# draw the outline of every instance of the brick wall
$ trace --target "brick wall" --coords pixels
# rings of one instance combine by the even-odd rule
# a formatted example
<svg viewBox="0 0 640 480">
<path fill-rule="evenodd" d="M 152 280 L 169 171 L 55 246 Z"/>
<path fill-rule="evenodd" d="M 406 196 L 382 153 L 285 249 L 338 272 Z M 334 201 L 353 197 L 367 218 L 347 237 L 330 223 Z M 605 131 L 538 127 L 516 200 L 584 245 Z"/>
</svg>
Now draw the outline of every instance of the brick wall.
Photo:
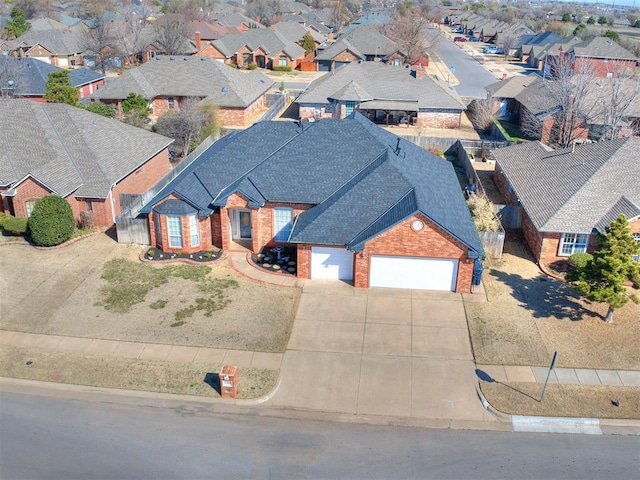
<svg viewBox="0 0 640 480">
<path fill-rule="evenodd" d="M 447 128 L 459 128 L 461 120 L 461 112 L 427 112 L 419 111 L 416 122 L 418 127 Z"/>
<path fill-rule="evenodd" d="M 269 203 L 257 211 L 257 223 L 256 227 L 258 248 L 271 247 L 284 244 L 284 242 L 276 242 L 273 237 L 274 237 L 273 226 L 274 228 L 274 208 L 281 207 L 291 208 L 293 211 L 293 219 L 294 223 L 297 216 L 304 211 L 312 207 L 312 205 L 306 204 L 274 203 Z"/>
<path fill-rule="evenodd" d="M 226 56 L 221 52 L 217 48 L 211 44 L 209 44 L 201 50 L 195 55 L 199 56 L 203 56 L 211 58 L 218 60 L 226 60 Z"/>
<path fill-rule="evenodd" d="M 51 192 L 38 182 L 29 177 L 22 182 L 16 189 L 16 193 L 13 199 L 14 216 L 19 217 L 27 217 L 26 202 L 32 200 L 37 200 L 43 196 L 51 194 Z"/>
<path fill-rule="evenodd" d="M 170 253 L 175 253 L 179 252 L 188 254 L 211 249 L 212 245 L 211 226 L 211 217 L 198 217 L 199 245 L 191 245 L 190 216 L 180 216 L 183 247 L 179 248 L 171 247 L 169 241 L 167 215 L 158 215 L 150 214 L 148 217 L 151 236 L 151 246 L 162 248 L 163 252 Z M 156 228 L 156 217 L 160 223 L 160 227 L 158 232 Z M 171 198 L 178 198 L 174 196 L 169 196 L 162 201 L 165 201 Z M 160 238 L 156 237 L 159 233 Z M 164 202 L 159 202 L 158 205 Z"/>
<path fill-rule="evenodd" d="M 509 191 L 509 183 L 500 167 L 499 163 L 496 163 L 494 171 L 494 182 L 507 203 L 509 205 L 517 205 L 519 201 L 514 191 Z"/>
<path fill-rule="evenodd" d="M 350 52 L 350 51 L 346 50 L 336 55 L 333 59 L 333 61 L 340 62 L 355 62 L 359 60 L 359 58 L 354 55 Z"/>
<path fill-rule="evenodd" d="M 421 215 L 414 215 L 379 235 L 365 244 L 364 251 L 355 255 L 354 262 L 354 285 L 358 288 L 369 288 L 370 259 L 372 255 L 387 255 L 458 259 L 458 277 L 456 283 L 456 293 L 469 293 L 471 289 L 471 284 L 474 260 L 467 257 L 467 247 L 459 242 L 437 226 Z M 414 231 L 411 226 L 416 219 L 424 223 L 424 228 L 418 232 Z"/>
<path fill-rule="evenodd" d="M 297 277 L 306 279 L 310 278 L 310 272 L 311 250 L 311 245 L 298 244 L 297 249 L 297 268 L 296 273 Z"/>
<path fill-rule="evenodd" d="M 575 72 L 585 71 L 593 72 L 594 76 L 606 78 L 608 73 L 616 73 L 627 70 L 627 71 L 634 72 L 636 68 L 636 62 L 632 60 L 609 60 L 592 58 L 576 57 L 573 68 Z"/>
</svg>

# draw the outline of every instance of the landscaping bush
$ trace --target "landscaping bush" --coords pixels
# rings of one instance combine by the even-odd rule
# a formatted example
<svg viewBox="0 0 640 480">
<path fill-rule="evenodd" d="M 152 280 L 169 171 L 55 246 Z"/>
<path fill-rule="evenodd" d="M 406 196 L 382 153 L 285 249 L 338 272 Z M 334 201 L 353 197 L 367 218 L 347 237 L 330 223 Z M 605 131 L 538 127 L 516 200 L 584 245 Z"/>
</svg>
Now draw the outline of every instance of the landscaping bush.
<svg viewBox="0 0 640 480">
<path fill-rule="evenodd" d="M 75 228 L 75 220 L 69 203 L 62 197 L 51 195 L 47 195 L 37 200 L 34 207 L 28 222 L 29 232 L 32 239 L 35 244 L 41 246 L 54 246 L 62 243 L 68 240 L 73 235 Z"/>
<path fill-rule="evenodd" d="M 289 66 L 275 66 L 271 69 L 274 71 L 291 72 L 292 70 L 293 69 Z"/>
<path fill-rule="evenodd" d="M 27 232 L 27 227 L 28 219 L 26 218 L 10 216 L 4 220 L 2 229 L 9 235 L 18 236 L 24 236 Z"/>
<path fill-rule="evenodd" d="M 569 257 L 569 263 L 573 266 L 579 268 L 585 268 L 588 263 L 593 259 L 593 255 L 585 252 L 578 252 L 580 253 L 575 253 Z"/>
<path fill-rule="evenodd" d="M 0 230 L 3 229 L 4 222 L 8 219 L 13 217 L 12 216 L 4 212 L 0 212 Z"/>
<path fill-rule="evenodd" d="M 250 70 L 254 70 L 258 68 L 258 66 L 256 62 L 250 62 L 247 68 Z"/>
</svg>

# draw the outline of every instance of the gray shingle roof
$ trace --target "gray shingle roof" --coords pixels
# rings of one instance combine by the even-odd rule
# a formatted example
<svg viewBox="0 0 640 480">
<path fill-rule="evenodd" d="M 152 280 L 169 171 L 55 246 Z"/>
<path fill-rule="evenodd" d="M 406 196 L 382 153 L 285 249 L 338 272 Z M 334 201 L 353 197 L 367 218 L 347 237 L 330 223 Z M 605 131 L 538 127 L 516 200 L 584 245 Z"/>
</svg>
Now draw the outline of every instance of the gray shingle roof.
<svg viewBox="0 0 640 480">
<path fill-rule="evenodd" d="M 495 98 L 514 98 L 522 92 L 527 87 L 533 83 L 538 77 L 535 75 L 529 75 L 525 76 L 516 76 L 508 78 L 509 79 L 499 81 L 486 87 L 486 90 Z"/>
<path fill-rule="evenodd" d="M 465 106 L 456 93 L 427 76 L 416 78 L 412 75 L 410 69 L 402 67 L 386 65 L 380 62 L 355 62 L 343 66 L 335 70 L 333 74 L 323 76 L 311 83 L 306 91 L 295 102 L 299 104 L 327 104 L 331 96 L 351 82 L 355 83 L 375 100 L 417 101 L 419 108 L 428 109 L 442 109 L 465 110 Z"/>
<path fill-rule="evenodd" d="M 327 97 L 331 100 L 346 101 L 356 101 L 360 102 L 374 99 L 373 97 L 363 89 L 355 82 L 351 81 L 345 86 L 341 88 L 338 91 Z"/>
<path fill-rule="evenodd" d="M 262 48 L 268 55 L 275 55 L 282 51 L 288 55 L 291 59 L 297 59 L 304 56 L 305 52 L 301 46 L 286 38 L 278 32 L 270 28 L 252 29 L 241 34 L 230 34 L 212 42 L 213 45 L 228 56 L 234 55 L 245 45 L 252 51 Z"/>
<path fill-rule="evenodd" d="M 547 80 L 546 81 L 540 78 L 534 78 L 534 80 L 519 93 L 514 97 L 518 102 L 529 110 L 533 115 L 542 115 L 555 112 L 560 107 L 557 95 L 553 93 L 553 81 Z"/>
<path fill-rule="evenodd" d="M 275 29 L 284 37 L 290 41 L 296 43 L 304 38 L 305 35 L 309 33 L 316 43 L 321 43 L 326 40 L 326 36 L 313 29 L 305 27 L 300 23 L 293 21 L 285 21 L 283 22 L 279 22 L 275 25 Z"/>
<path fill-rule="evenodd" d="M 12 79 L 15 83 L 15 94 L 19 96 L 39 95 L 42 96 L 46 93 L 46 85 L 48 78 L 50 72 L 62 70 L 61 68 L 33 58 L 25 57 L 0 56 L 0 72 L 3 72 L 3 80 Z M 79 87 L 83 85 L 97 81 L 104 78 L 103 74 L 84 68 L 77 68 L 69 71 L 71 83 L 74 87 Z"/>
<path fill-rule="evenodd" d="M 90 98 L 97 99 L 123 99 L 133 92 L 150 99 L 160 96 L 173 96 L 206 98 L 221 107 L 247 107 L 272 87 L 273 81 L 257 71 L 245 73 L 212 59 L 205 57 L 173 57 L 161 56 L 129 71 L 98 89 Z M 227 87 L 224 93 L 223 87 Z"/>
<path fill-rule="evenodd" d="M 73 192 L 78 197 L 107 198 L 110 187 L 172 143 L 171 139 L 64 104 L 44 103 L 16 99 L 12 100 L 0 100 L 0 159 L 0 185 L 10 186 L 30 175 L 59 195 L 66 196 Z"/>
<path fill-rule="evenodd" d="M 537 229 L 544 232 L 591 233 L 594 228 L 601 229 L 607 220 L 616 217 L 620 213 L 630 214 L 640 209 L 640 164 L 638 157 L 640 137 L 621 139 L 583 145 L 556 151 L 548 151 L 538 141 L 499 149 L 493 152 L 498 168 L 502 170 Z"/>
<path fill-rule="evenodd" d="M 259 207 L 268 202 L 300 203 L 314 206 L 297 217 L 290 239 L 294 242 L 347 246 L 353 250 L 361 249 L 364 242 L 413 214 L 421 213 L 469 248 L 472 256 L 484 254 L 451 164 L 378 127 L 358 113 L 342 120 L 327 120 L 301 125 L 289 122 L 262 122 L 215 143 L 158 194 L 141 211 L 150 214 L 154 205 L 174 193 L 206 215 L 211 213 L 215 207 L 225 205 L 227 196 L 238 191 L 250 198 L 252 207 Z"/>
<path fill-rule="evenodd" d="M 82 53 L 84 49 L 81 45 L 79 38 L 74 32 L 65 30 L 30 30 L 21 36 L 16 40 L 30 47 L 39 44 L 54 55 L 68 55 Z"/>
<path fill-rule="evenodd" d="M 372 24 L 365 24 L 348 32 L 337 39 L 336 44 L 346 41 L 355 49 L 365 55 L 373 56 L 377 54 L 380 57 L 386 57 L 400 51 L 399 45 L 381 33 L 376 25 Z"/>
<path fill-rule="evenodd" d="M 332 44 L 318 53 L 316 57 L 316 61 L 328 61 L 332 60 L 337 56 L 343 52 L 349 52 L 358 58 L 362 60 L 366 60 L 366 55 L 361 52 L 353 45 L 348 41 L 349 40 L 344 39 L 339 41 Z"/>
<path fill-rule="evenodd" d="M 594 37 L 594 39 L 573 45 L 572 50 L 576 56 L 581 57 L 614 59 L 621 60 L 633 60 L 638 61 L 638 58 L 630 52 L 612 40 L 606 37 Z"/>
</svg>

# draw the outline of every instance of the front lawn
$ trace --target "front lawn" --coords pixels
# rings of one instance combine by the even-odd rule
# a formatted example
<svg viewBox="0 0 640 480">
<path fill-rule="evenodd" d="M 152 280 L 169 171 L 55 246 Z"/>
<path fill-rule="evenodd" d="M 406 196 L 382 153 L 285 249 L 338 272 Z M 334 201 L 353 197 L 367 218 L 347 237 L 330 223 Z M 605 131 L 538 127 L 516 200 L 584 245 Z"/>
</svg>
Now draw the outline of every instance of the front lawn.
<svg viewBox="0 0 640 480">
<path fill-rule="evenodd" d="M 589 302 L 565 284 L 542 274 L 534 262 L 521 236 L 508 231 L 502 260 L 490 262 L 484 272 L 483 281 L 489 301 L 485 303 L 466 303 L 467 315 L 476 364 L 547 366 L 554 351 L 558 351 L 558 367 L 578 368 L 636 370 L 640 368 L 640 351 L 637 340 L 640 336 L 640 307 L 629 300 L 625 307 L 616 311 L 614 323 L 605 325 L 603 317 L 607 309 L 606 305 Z"/>
</svg>

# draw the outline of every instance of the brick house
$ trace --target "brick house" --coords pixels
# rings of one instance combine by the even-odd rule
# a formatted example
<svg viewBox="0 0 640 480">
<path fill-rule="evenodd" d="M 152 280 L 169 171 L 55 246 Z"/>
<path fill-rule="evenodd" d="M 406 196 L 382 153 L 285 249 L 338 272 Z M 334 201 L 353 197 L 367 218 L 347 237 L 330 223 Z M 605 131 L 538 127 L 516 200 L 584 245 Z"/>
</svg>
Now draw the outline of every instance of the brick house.
<svg viewBox="0 0 640 480">
<path fill-rule="evenodd" d="M 17 39 L 18 45 L 17 56 L 35 58 L 49 64 L 63 68 L 70 68 L 83 65 L 84 61 L 82 54 L 84 49 L 77 33 L 71 30 L 62 30 L 53 29 L 49 30 L 30 30 Z"/>
<path fill-rule="evenodd" d="M 593 39 L 573 45 L 565 54 L 569 56 L 574 72 L 578 73 L 582 71 L 586 68 L 596 76 L 601 77 L 606 77 L 620 74 L 622 72 L 630 72 L 632 75 L 635 71 L 639 60 L 637 57 L 614 41 L 606 37 L 594 37 Z"/>
<path fill-rule="evenodd" d="M 621 214 L 625 215 L 629 221 L 632 232 L 640 239 L 640 163 L 638 157 L 640 137 L 621 139 L 575 146 L 571 148 L 553 151 L 539 142 L 530 142 L 492 151 L 496 160 L 494 181 L 509 205 L 521 205 L 523 233 L 536 261 L 547 264 L 568 257 L 574 253 L 594 250 L 597 244 L 596 232 L 604 232 L 606 226 Z"/>
<path fill-rule="evenodd" d="M 375 125 L 360 114 L 355 113 L 343 120 L 324 120 L 309 124 L 286 122 L 260 122 L 245 130 L 236 132 L 213 144 L 143 207 L 141 213 L 149 219 L 151 236 L 150 243 L 166 252 L 194 253 L 215 246 L 231 251 L 246 249 L 259 253 L 265 247 L 286 246 L 296 251 L 298 277 L 352 281 L 356 287 L 376 286 L 470 292 L 474 260 L 485 256 L 454 171 L 449 163 Z"/>
<path fill-rule="evenodd" d="M 467 108 L 458 95 L 452 90 L 424 73 L 421 67 L 411 68 L 386 65 L 380 62 L 356 62 L 342 66 L 331 75 L 320 77 L 310 84 L 306 91 L 295 100 L 300 108 L 299 116 L 303 120 L 325 118 L 343 118 L 356 109 L 376 123 L 387 125 L 406 124 L 421 127 L 448 128 L 460 128 L 462 112 Z"/>
<path fill-rule="evenodd" d="M 273 67 L 289 67 L 293 70 L 297 68 L 306 55 L 303 48 L 272 28 L 250 29 L 242 34 L 230 34 L 209 43 L 206 49 L 201 50 L 197 55 L 206 56 L 230 64 L 234 64 L 241 68 L 248 68 L 250 64 L 254 63 L 260 68 L 273 69 Z"/>
<path fill-rule="evenodd" d="M 205 101 L 218 106 L 218 120 L 226 127 L 244 127 L 255 122 L 266 109 L 265 94 L 273 87 L 273 82 L 259 72 L 244 73 L 206 57 L 184 57 L 160 56 L 129 71 L 98 89 L 88 98 L 106 103 L 114 104 L 120 113 L 122 101 L 131 93 L 138 93 L 148 100 L 152 113 L 150 117 L 154 119 L 169 111 L 177 111 L 189 101 Z"/>
<path fill-rule="evenodd" d="M 60 68 L 33 58 L 0 56 L 0 78 L 2 83 L 0 87 L 0 95 L 16 98 L 23 98 L 43 102 L 49 73 L 60 70 Z M 69 71 L 69 75 L 72 86 L 78 89 L 80 99 L 84 98 L 97 90 L 98 86 L 104 84 L 104 76 L 100 73 L 84 68 L 76 68 Z M 13 82 L 9 90 L 8 86 L 9 80 Z"/>
<path fill-rule="evenodd" d="M 28 217 L 36 200 L 44 195 L 55 194 L 67 199 L 77 221 L 83 211 L 90 215 L 95 226 L 110 227 L 120 212 L 123 195 L 143 193 L 160 180 L 170 169 L 167 147 L 172 143 L 171 139 L 64 104 L 42 103 L 19 99 L 0 101 L 0 129 L 3 133 L 0 139 L 0 180 L 1 210 L 19 217 Z"/>
</svg>

